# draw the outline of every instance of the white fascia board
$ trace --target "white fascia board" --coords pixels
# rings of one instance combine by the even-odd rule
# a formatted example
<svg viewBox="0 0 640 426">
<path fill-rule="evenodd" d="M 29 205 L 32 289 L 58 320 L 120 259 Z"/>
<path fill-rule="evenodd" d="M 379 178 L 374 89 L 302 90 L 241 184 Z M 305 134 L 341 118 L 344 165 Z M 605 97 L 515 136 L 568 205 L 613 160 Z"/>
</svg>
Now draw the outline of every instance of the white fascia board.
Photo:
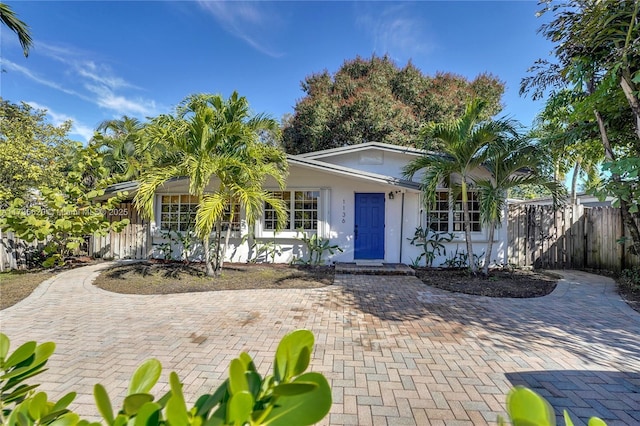
<svg viewBox="0 0 640 426">
<path fill-rule="evenodd" d="M 376 149 L 385 151 L 401 153 L 419 156 L 424 154 L 424 151 L 416 148 L 408 147 L 377 142 L 367 142 L 358 144 L 323 150 L 310 152 L 296 155 L 299 157 L 310 159 L 316 159 L 329 157 L 349 153 L 372 149 Z"/>
</svg>

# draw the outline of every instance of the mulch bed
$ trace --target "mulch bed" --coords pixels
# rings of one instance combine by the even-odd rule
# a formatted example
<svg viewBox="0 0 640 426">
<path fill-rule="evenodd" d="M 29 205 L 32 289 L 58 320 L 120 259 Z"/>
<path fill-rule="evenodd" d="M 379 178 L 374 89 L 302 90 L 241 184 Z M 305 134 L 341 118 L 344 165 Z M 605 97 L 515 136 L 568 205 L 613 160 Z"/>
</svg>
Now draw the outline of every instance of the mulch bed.
<svg viewBox="0 0 640 426">
<path fill-rule="evenodd" d="M 549 294 L 555 289 L 558 278 L 549 274 L 525 270 L 502 271 L 504 270 L 490 271 L 488 278 L 480 274 L 474 276 L 465 269 L 460 269 L 416 268 L 416 276 L 426 284 L 434 287 L 453 292 L 492 297 L 513 298 L 528 298 L 545 296 Z"/>
</svg>

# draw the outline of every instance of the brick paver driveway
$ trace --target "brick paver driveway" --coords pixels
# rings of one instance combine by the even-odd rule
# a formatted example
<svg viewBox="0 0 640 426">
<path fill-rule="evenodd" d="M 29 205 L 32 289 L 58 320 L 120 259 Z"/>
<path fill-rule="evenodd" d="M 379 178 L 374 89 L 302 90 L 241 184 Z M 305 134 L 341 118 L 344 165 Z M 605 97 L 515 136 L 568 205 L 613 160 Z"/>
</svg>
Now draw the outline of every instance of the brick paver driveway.
<svg viewBox="0 0 640 426">
<path fill-rule="evenodd" d="M 224 379 L 229 361 L 243 350 L 253 355 L 261 373 L 270 368 L 276 345 L 286 332 L 299 328 L 310 328 L 317 340 L 311 370 L 323 372 L 331 381 L 335 402 L 325 424 L 492 424 L 503 411 L 505 395 L 514 384 L 525 384 L 544 394 L 557 408 L 568 408 L 575 420 L 596 414 L 614 424 L 640 424 L 640 315 L 630 309 L 616 296 L 611 279 L 579 272 L 563 272 L 565 278 L 551 296 L 537 299 L 497 299 L 453 294 L 427 287 L 413 277 L 337 275 L 335 286 L 310 290 L 258 290 L 148 296 L 118 295 L 96 289 L 90 284 L 100 266 L 90 266 L 66 272 L 39 287 L 33 295 L 17 305 L 0 312 L 1 329 L 12 339 L 12 347 L 27 340 L 56 341 L 58 350 L 49 363 L 50 370 L 37 378 L 54 399 L 71 390 L 80 393 L 73 408 L 83 415 L 96 416 L 91 394 L 94 383 L 103 382 L 114 399 L 120 403 L 133 369 L 146 358 L 157 357 L 165 368 L 157 394 L 165 388 L 169 370 L 177 371 L 184 383 L 189 403 L 196 401 L 192 396 L 211 391 Z"/>
</svg>

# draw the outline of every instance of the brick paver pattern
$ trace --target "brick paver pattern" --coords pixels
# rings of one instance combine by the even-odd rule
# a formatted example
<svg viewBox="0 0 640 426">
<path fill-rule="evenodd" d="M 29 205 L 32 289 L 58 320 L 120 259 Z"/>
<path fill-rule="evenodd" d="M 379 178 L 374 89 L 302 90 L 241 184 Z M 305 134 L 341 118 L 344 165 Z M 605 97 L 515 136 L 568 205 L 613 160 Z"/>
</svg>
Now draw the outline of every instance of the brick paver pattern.
<svg viewBox="0 0 640 426">
<path fill-rule="evenodd" d="M 224 380 L 230 360 L 243 351 L 251 353 L 261 374 L 270 370 L 276 346 L 285 333 L 303 327 L 313 331 L 317 340 L 310 370 L 324 373 L 331 382 L 334 402 L 330 413 L 321 424 L 382 425 L 492 424 L 504 410 L 505 395 L 513 385 L 524 384 L 544 395 L 558 410 L 566 408 L 575 420 L 584 421 L 591 415 L 598 415 L 611 424 L 640 424 L 640 316 L 617 297 L 614 283 L 610 278 L 574 271 L 560 272 L 565 277 L 551 295 L 534 299 L 498 299 L 450 293 L 426 286 L 413 276 L 337 275 L 333 286 L 317 289 L 283 290 L 252 290 L 148 296 L 121 295 L 102 291 L 90 283 L 105 265 L 94 265 L 64 272 L 41 285 L 30 297 L 0 313 L 1 330 L 11 338 L 13 349 L 26 340 L 55 341 L 58 348 L 49 363 L 49 370 L 36 379 L 54 400 L 72 390 L 79 392 L 72 408 L 89 419 L 97 419 L 92 393 L 94 383 L 103 383 L 116 403 L 122 402 L 132 372 L 144 360 L 153 356 L 162 362 L 164 370 L 155 395 L 166 392 L 169 371 L 176 371 L 183 381 L 188 403 L 193 404 L 197 395 L 210 392 Z"/>
</svg>

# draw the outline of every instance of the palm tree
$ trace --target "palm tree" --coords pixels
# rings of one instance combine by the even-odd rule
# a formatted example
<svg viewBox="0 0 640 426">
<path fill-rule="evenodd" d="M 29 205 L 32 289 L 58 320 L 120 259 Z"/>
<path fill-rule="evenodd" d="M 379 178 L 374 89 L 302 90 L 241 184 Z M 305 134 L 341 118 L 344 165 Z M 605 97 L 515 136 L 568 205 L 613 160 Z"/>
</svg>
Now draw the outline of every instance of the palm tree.
<svg viewBox="0 0 640 426">
<path fill-rule="evenodd" d="M 140 178 L 140 185 L 134 201 L 147 216 L 153 217 L 153 206 L 156 189 L 170 179 L 181 177 L 189 177 L 189 193 L 198 197 L 199 202 L 195 226 L 196 234 L 202 239 L 207 276 L 215 276 L 219 274 L 224 254 L 220 249 L 222 224 L 226 209 L 232 201 L 238 202 L 245 211 L 248 224 L 252 224 L 261 215 L 265 201 L 273 206 L 282 225 L 286 222 L 286 208 L 283 202 L 262 189 L 266 178 L 273 178 L 282 189 L 285 185 L 286 167 L 286 156 L 280 149 L 259 143 L 259 132 L 264 131 L 278 131 L 277 121 L 263 115 L 251 115 L 247 100 L 234 92 L 227 101 L 218 95 L 200 94 L 187 97 L 178 107 L 175 115 L 162 115 L 151 121 L 147 135 L 155 144 L 166 145 L 166 153 L 160 164 L 142 172 Z M 211 232 L 216 229 L 215 246 L 210 250 Z M 214 190 L 210 188 L 214 177 L 217 185 Z"/>
<path fill-rule="evenodd" d="M 425 147 L 437 146 L 439 152 L 426 151 L 424 155 L 410 162 L 403 170 L 405 177 L 411 180 L 418 171 L 425 171 L 420 182 L 427 208 L 431 207 L 436 199 L 436 192 L 440 185 L 451 188 L 453 193 L 451 199 L 455 200 L 459 194 L 462 200 L 463 220 L 467 253 L 470 259 L 469 268 L 476 275 L 478 267 L 473 260 L 473 250 L 471 238 L 471 225 L 468 192 L 473 187 L 477 171 L 485 160 L 489 148 L 509 135 L 516 136 L 517 132 L 513 123 L 508 120 L 482 120 L 482 114 L 487 104 L 484 100 L 473 100 L 468 103 L 462 116 L 456 120 L 440 123 L 430 123 L 420 132 L 425 142 Z"/>
<path fill-rule="evenodd" d="M 554 201 L 554 205 L 558 204 L 566 191 L 563 185 L 553 178 L 543 174 L 545 157 L 542 150 L 526 138 L 515 137 L 506 139 L 490 148 L 482 166 L 491 173 L 488 177 L 474 181 L 478 192 L 481 222 L 488 227 L 488 239 L 483 268 L 483 274 L 488 276 L 495 229 L 501 225 L 503 212 L 507 203 L 506 198 L 509 189 L 522 185 L 532 185 L 543 188 L 550 192 Z"/>
<path fill-rule="evenodd" d="M 151 151 L 151 146 L 148 139 L 144 138 L 145 124 L 139 120 L 125 115 L 120 119 L 104 120 L 97 128 L 91 144 L 104 154 L 105 167 L 109 168 L 116 181 L 124 181 L 136 178 L 142 169 L 152 164 L 157 157 Z"/>
<path fill-rule="evenodd" d="M 14 11 L 6 4 L 0 2 L 0 21 L 12 31 L 18 35 L 19 42 L 23 49 L 24 56 L 28 58 L 29 50 L 33 45 L 33 42 L 31 37 L 29 28 L 27 24 L 21 20 L 17 18 Z"/>
</svg>

